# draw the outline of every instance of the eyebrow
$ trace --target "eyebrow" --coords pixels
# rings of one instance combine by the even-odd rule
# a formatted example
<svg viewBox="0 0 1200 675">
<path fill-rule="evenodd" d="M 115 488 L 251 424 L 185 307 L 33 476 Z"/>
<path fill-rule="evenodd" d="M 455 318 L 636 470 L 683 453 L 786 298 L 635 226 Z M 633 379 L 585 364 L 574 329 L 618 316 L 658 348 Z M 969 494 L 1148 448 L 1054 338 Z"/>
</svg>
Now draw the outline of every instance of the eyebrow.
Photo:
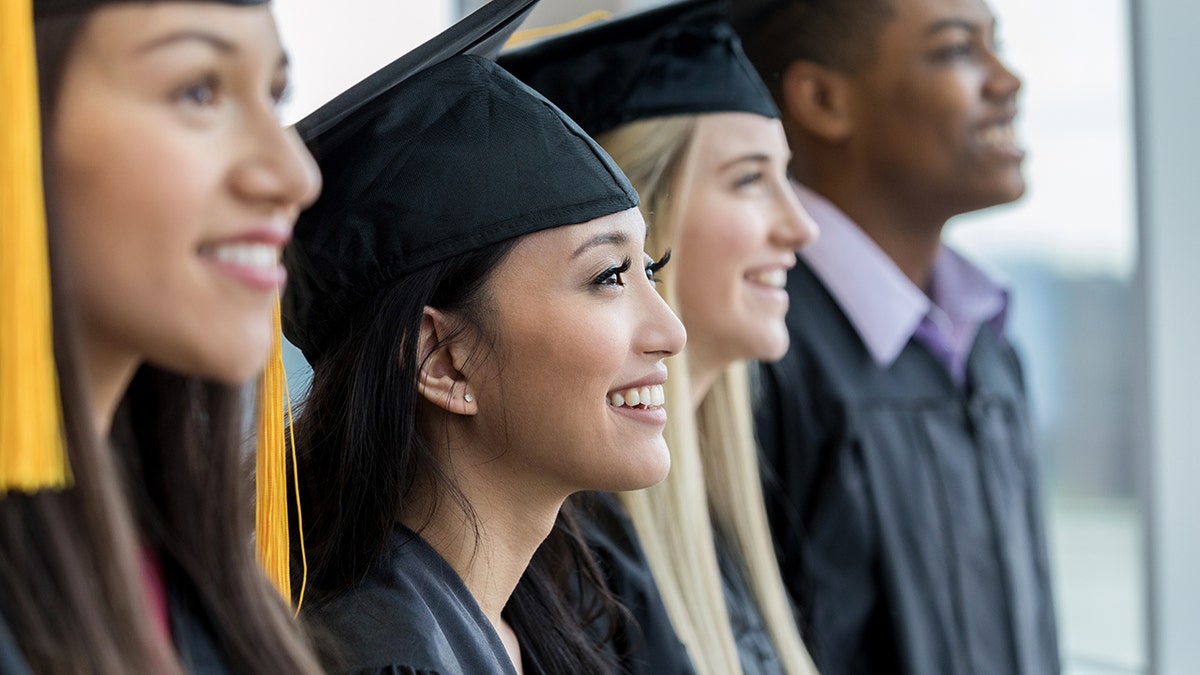
<svg viewBox="0 0 1200 675">
<path fill-rule="evenodd" d="M 239 50 L 235 43 L 221 36 L 208 32 L 192 30 L 183 30 L 175 32 L 150 40 L 137 48 L 136 53 L 143 54 L 182 42 L 195 41 L 201 42 L 224 54 L 236 54 Z"/>
<path fill-rule="evenodd" d="M 973 33 L 979 32 L 984 27 L 978 22 L 966 19 L 955 18 L 941 20 L 934 23 L 927 29 L 926 33 L 932 36 L 946 30 L 957 29 L 961 29 Z M 991 26 L 995 26 L 994 20 Z"/>
<path fill-rule="evenodd" d="M 628 235 L 622 231 L 611 231 L 605 233 L 597 234 L 590 238 L 574 251 L 571 258 L 577 258 L 589 249 L 599 246 L 606 245 L 625 245 L 629 240 Z"/>
<path fill-rule="evenodd" d="M 771 156 L 761 153 L 755 153 L 737 157 L 722 164 L 717 168 L 719 172 L 724 171 L 741 163 L 751 162 L 752 163 L 771 163 Z"/>
</svg>

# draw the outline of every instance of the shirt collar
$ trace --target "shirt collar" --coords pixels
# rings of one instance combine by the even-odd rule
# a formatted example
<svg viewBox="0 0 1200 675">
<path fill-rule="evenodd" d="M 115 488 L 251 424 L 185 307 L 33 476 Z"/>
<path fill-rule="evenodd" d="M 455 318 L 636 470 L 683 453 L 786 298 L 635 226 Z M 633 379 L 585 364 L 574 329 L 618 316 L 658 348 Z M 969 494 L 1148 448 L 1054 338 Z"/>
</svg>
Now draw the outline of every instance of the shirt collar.
<svg viewBox="0 0 1200 675">
<path fill-rule="evenodd" d="M 884 368 L 894 363 L 925 317 L 933 311 L 942 311 L 953 320 L 981 324 L 990 320 L 997 332 L 1002 332 L 1006 316 L 1008 293 L 1003 286 L 956 252 L 943 245 L 935 259 L 931 287 L 937 305 L 906 277 L 896 264 L 838 207 L 803 185 L 793 183 L 799 200 L 818 225 L 821 235 L 800 253 L 805 261 L 825 286 L 846 315 L 877 364 Z"/>
</svg>

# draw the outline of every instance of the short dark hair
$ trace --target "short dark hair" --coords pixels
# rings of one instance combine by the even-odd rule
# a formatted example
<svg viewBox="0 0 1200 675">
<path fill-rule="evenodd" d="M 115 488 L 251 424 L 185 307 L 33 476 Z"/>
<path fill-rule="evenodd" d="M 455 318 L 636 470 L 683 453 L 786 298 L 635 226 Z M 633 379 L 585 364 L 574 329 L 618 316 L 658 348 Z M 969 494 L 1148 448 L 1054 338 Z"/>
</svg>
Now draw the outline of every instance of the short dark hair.
<svg viewBox="0 0 1200 675">
<path fill-rule="evenodd" d="M 870 63 L 875 53 L 877 40 L 882 27 L 894 15 L 891 0 L 733 0 L 733 22 L 741 37 L 745 51 L 778 102 L 780 98 L 779 84 L 782 74 L 789 64 L 798 60 L 807 60 L 846 72 L 852 72 Z"/>
</svg>

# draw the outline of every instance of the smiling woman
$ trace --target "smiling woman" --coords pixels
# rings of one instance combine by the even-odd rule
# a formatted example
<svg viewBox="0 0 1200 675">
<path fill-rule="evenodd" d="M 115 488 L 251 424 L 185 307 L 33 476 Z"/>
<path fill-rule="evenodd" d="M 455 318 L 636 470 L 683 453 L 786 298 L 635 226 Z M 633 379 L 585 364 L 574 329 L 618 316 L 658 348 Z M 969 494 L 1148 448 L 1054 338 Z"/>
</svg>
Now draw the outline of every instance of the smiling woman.
<svg viewBox="0 0 1200 675">
<path fill-rule="evenodd" d="M 320 184 L 315 165 L 294 133 L 280 127 L 275 107 L 287 83 L 286 61 L 269 8 L 256 0 L 137 4 L 99 0 L 35 0 L 34 9 L 54 321 L 54 346 L 66 444 L 74 483 L 59 491 L 8 492 L 0 504 L 0 612 L 13 628 L 13 644 L 32 671 L 41 673 L 220 672 L 315 672 L 318 668 L 278 596 L 254 562 L 240 448 L 241 385 L 261 371 L 272 343 L 271 314 L 283 272 L 278 260 L 296 213 L 315 198 Z M 23 421 L 8 408 L 0 411 L 0 424 L 13 427 Z M 4 324 L 6 336 L 28 327 Z M 6 104 L 23 96 L 5 91 Z"/>
<path fill-rule="evenodd" d="M 751 422 L 747 360 L 782 358 L 790 341 L 784 319 L 790 301 L 782 283 L 796 262 L 796 250 L 812 241 L 817 232 L 787 183 L 786 168 L 791 157 L 775 105 L 741 49 L 720 1 L 689 0 L 568 33 L 503 55 L 502 65 L 560 105 L 609 151 L 640 193 L 650 228 L 647 249 L 655 255 L 672 249 L 674 262 L 663 275 L 660 290 L 688 330 L 688 346 L 664 391 L 669 418 L 664 433 L 672 452 L 672 473 L 657 487 L 619 495 L 625 510 L 601 498 L 598 514 L 587 522 L 589 541 L 622 599 L 631 606 L 645 640 L 635 636 L 624 666 L 635 673 L 687 672 L 802 675 L 814 671 L 784 594 L 767 525 Z M 678 640 L 687 646 L 687 655 L 678 655 Z M 637 535 L 628 532 L 626 513 Z"/>
<path fill-rule="evenodd" d="M 285 332 L 313 364 L 312 388 L 296 427 L 298 476 L 310 573 L 305 615 L 334 638 L 324 658 L 331 672 L 610 673 L 610 632 L 587 632 L 590 625 L 620 626 L 620 616 L 577 533 L 567 497 L 582 490 L 630 490 L 658 483 L 671 463 L 663 435 L 666 414 L 652 391 L 668 379 L 663 361 L 683 348 L 683 328 L 654 289 L 655 264 L 643 251 L 647 232 L 633 188 L 607 155 L 559 110 L 480 55 L 514 29 L 530 0 L 495 1 L 334 100 L 298 126 L 331 182 L 322 198 L 303 214 L 285 258 L 293 280 L 284 299 Z M 567 600 L 582 593 L 588 599 L 584 611 Z"/>
</svg>

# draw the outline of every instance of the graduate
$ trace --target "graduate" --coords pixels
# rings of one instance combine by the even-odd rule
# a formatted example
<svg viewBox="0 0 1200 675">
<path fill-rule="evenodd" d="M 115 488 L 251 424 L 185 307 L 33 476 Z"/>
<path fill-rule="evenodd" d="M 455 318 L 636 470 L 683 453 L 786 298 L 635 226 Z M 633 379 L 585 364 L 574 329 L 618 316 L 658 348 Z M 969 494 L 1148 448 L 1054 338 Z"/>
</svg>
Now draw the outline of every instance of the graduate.
<svg viewBox="0 0 1200 675">
<path fill-rule="evenodd" d="M 321 199 L 301 216 L 285 259 L 291 278 L 284 301 L 284 330 L 313 366 L 312 386 L 295 427 L 308 576 L 303 616 L 331 638 L 324 659 L 331 673 L 607 673 L 616 670 L 604 638 L 587 629 L 598 620 L 618 631 L 621 619 L 563 503 L 581 490 L 630 490 L 658 483 L 671 463 L 663 436 L 665 359 L 683 349 L 684 329 L 653 288 L 663 263 L 644 254 L 646 231 L 635 191 L 611 159 L 562 112 L 488 60 L 533 2 L 502 0 L 490 4 L 324 106 L 298 126 L 328 179 Z M 570 598 L 587 597 L 583 611 Z"/>
<path fill-rule="evenodd" d="M 659 288 L 688 329 L 688 346 L 668 383 L 668 441 L 674 465 L 666 481 L 650 490 L 621 494 L 623 509 L 613 503 L 588 521 L 588 538 L 614 589 L 634 613 L 645 635 L 656 636 L 666 630 L 646 599 L 661 593 L 673 628 L 686 645 L 697 673 L 761 675 L 814 673 L 780 580 L 764 509 L 753 434 L 747 359 L 779 359 L 787 349 L 785 273 L 796 261 L 795 251 L 813 239 L 816 230 L 788 187 L 785 170 L 790 157 L 778 113 L 766 89 L 743 54 L 721 1 L 691 0 L 593 25 L 504 54 L 500 64 L 562 107 L 606 148 L 639 190 L 650 229 L 648 249 L 652 256 L 671 249 L 673 263 Z M 657 637 L 631 658 L 634 672 L 669 672 Z M 637 532 L 631 538 L 620 527 L 627 517 Z"/>
<path fill-rule="evenodd" d="M 320 669 L 279 593 L 258 568 L 252 543 L 250 501 L 242 468 L 243 386 L 262 372 L 279 331 L 272 322 L 284 273 L 279 258 L 297 212 L 316 198 L 320 183 L 315 164 L 294 132 L 281 127 L 276 107 L 289 83 L 285 57 L 268 4 L 254 0 L 138 3 L 95 0 L 5 0 L 0 17 L 0 362 L 0 615 L 9 630 L 0 632 L 0 671 L 7 673 L 317 673 Z"/>
<path fill-rule="evenodd" d="M 737 0 L 738 25 L 749 54 L 777 98 L 795 156 L 791 166 L 796 192 L 823 231 L 789 278 L 791 350 L 785 360 L 764 369 L 768 396 L 759 410 L 763 453 L 779 480 L 771 513 L 785 581 L 804 614 L 810 646 L 823 673 L 1038 675 L 1059 672 L 1059 659 L 1036 455 L 1032 445 L 1021 364 L 1006 331 L 1008 291 L 987 273 L 941 242 L 946 221 L 955 215 L 1014 201 L 1025 191 L 1021 148 L 1013 129 L 1021 81 L 1007 66 L 996 45 L 996 17 L 981 0 Z"/>
</svg>

